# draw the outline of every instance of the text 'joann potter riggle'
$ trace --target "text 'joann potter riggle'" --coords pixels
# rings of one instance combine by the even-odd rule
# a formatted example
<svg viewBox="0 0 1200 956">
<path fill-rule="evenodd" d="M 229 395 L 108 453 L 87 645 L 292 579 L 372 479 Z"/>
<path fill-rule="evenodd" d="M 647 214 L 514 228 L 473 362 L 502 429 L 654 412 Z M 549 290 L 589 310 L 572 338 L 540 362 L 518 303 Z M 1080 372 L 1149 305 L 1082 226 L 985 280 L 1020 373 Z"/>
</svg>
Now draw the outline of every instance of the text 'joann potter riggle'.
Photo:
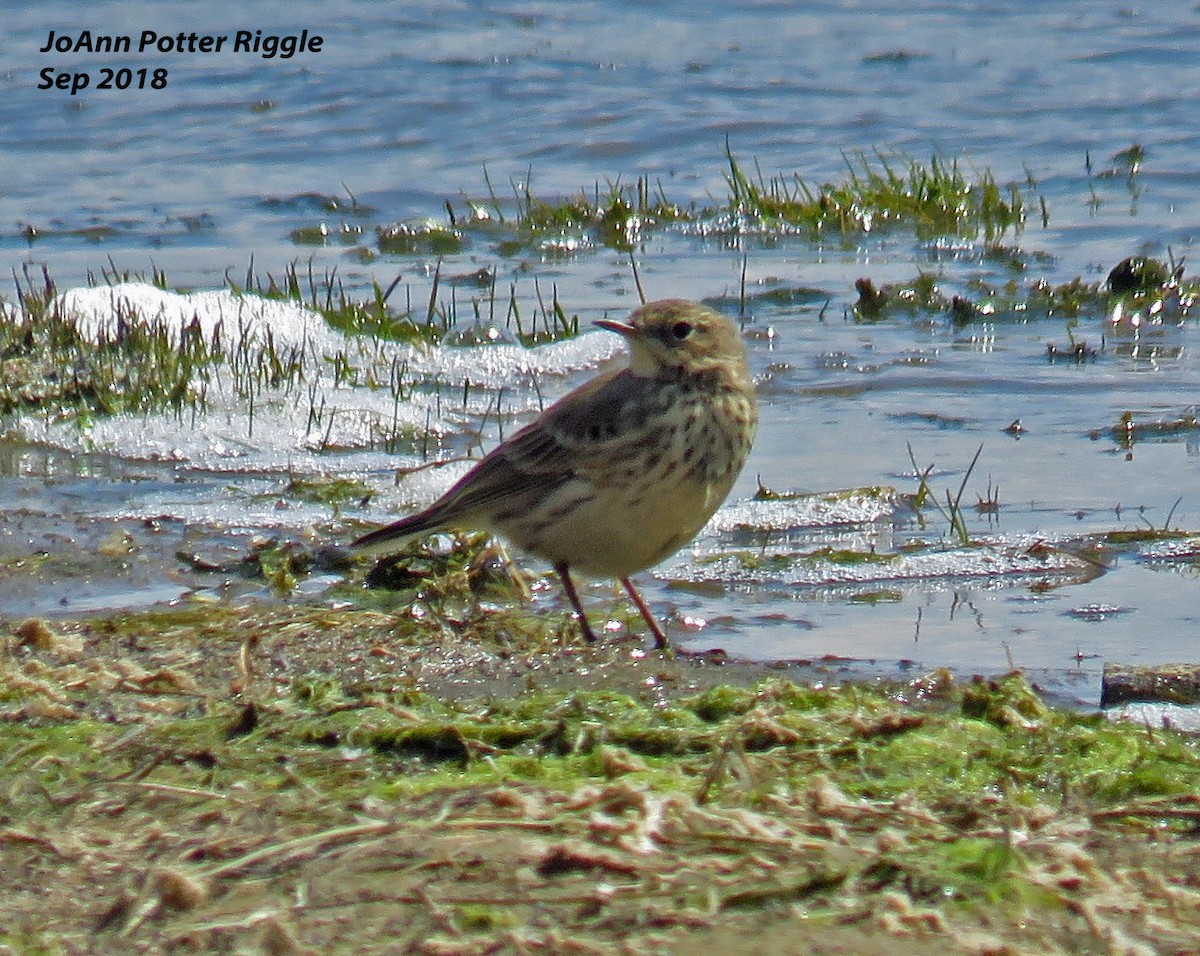
<svg viewBox="0 0 1200 956">
<path fill-rule="evenodd" d="M 87 29 L 74 36 L 50 32 L 46 43 L 39 52 L 86 53 L 216 53 L 225 52 L 257 54 L 262 57 L 287 59 L 299 53 L 319 53 L 323 43 L 323 36 L 312 35 L 305 29 L 298 35 L 264 35 L 262 30 L 251 31 L 241 30 L 229 35 L 206 35 L 193 33 L 161 34 L 152 30 L 144 30 L 136 40 L 130 35 L 94 34 Z"/>
</svg>

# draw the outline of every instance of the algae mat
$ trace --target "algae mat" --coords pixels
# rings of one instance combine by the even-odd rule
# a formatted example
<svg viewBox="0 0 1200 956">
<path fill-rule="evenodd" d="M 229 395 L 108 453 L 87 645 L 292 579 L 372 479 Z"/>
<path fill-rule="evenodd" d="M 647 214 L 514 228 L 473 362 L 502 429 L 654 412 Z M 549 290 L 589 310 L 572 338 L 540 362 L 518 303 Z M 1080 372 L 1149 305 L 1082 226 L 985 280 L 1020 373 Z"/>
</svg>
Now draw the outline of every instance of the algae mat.
<svg viewBox="0 0 1200 956">
<path fill-rule="evenodd" d="M 797 669 L 659 656 L 628 640 L 581 648 L 565 616 L 504 615 L 467 607 L 460 618 L 262 606 L 201 608 L 75 621 L 5 623 L 0 689 L 0 952 L 686 953 L 718 950 L 771 953 L 923 953 L 931 945 L 962 953 L 1200 953 L 1200 876 L 1195 865 L 1200 751 L 1189 736 L 1051 709 L 1020 674 L 967 682 L 936 672 L 905 683 L 844 682 L 834 664 Z"/>
</svg>

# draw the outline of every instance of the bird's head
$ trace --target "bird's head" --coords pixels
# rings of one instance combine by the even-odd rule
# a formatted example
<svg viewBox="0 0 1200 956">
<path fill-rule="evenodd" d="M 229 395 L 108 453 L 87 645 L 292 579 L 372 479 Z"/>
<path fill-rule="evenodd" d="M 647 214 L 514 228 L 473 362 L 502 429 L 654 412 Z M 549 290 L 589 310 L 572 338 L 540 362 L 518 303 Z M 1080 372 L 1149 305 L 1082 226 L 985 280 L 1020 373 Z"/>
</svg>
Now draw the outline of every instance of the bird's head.
<svg viewBox="0 0 1200 956">
<path fill-rule="evenodd" d="M 669 299 L 649 303 L 633 311 L 626 322 L 599 319 L 595 324 L 624 336 L 631 349 L 630 371 L 639 376 L 664 376 L 718 374 L 726 373 L 749 380 L 744 349 L 737 330 L 727 318 L 699 303 L 678 299 Z"/>
</svg>

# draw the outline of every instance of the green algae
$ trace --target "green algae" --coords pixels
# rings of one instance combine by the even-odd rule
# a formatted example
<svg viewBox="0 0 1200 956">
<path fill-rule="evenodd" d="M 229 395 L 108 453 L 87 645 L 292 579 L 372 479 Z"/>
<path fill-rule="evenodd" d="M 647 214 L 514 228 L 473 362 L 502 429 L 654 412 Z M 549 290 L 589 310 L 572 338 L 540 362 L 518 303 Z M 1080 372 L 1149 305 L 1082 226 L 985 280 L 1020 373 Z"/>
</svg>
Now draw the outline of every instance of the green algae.
<svg viewBox="0 0 1200 956">
<path fill-rule="evenodd" d="M 283 490 L 283 494 L 290 499 L 303 502 L 326 504 L 336 507 L 351 503 L 364 504 L 374 496 L 374 491 L 364 481 L 336 476 L 291 476 Z"/>
<path fill-rule="evenodd" d="M 219 762 L 237 753 L 248 773 L 257 760 L 265 771 L 284 753 L 318 753 L 347 747 L 377 760 L 399 757 L 412 761 L 409 778 L 469 772 L 477 782 L 500 779 L 495 761 L 503 757 L 534 759 L 546 769 L 568 759 L 578 773 L 604 747 L 642 757 L 669 758 L 677 786 L 695 786 L 688 758 L 711 753 L 725 741 L 736 738 L 743 752 L 773 752 L 792 783 L 819 768 L 848 792 L 885 800 L 908 794 L 927 800 L 967 799 L 1000 786 L 1012 799 L 1053 801 L 1066 792 L 1098 802 L 1181 793 L 1200 783 L 1200 755 L 1193 740 L 1167 731 L 1154 732 L 1050 708 L 1024 679 L 1015 673 L 997 681 L 976 680 L 941 694 L 935 706 L 915 707 L 889 687 L 807 688 L 778 679 L 752 687 L 720 686 L 660 703 L 613 691 L 537 691 L 514 697 L 450 700 L 410 689 L 393 693 L 316 675 L 291 682 L 288 695 L 259 703 L 257 723 L 249 733 L 230 743 L 226 733 L 238 710 L 232 703 L 195 696 L 184 682 L 164 677 L 157 686 L 144 680 L 137 689 L 193 701 L 182 718 L 153 720 L 139 735 L 139 750 L 158 748 L 203 764 L 202 753 Z M 13 743 L 3 767 L 10 783 L 35 766 L 42 769 L 40 792 L 115 769 L 108 752 L 126 729 L 87 717 L 96 704 L 85 680 L 76 690 L 69 681 L 53 695 L 60 709 L 56 718 L 12 718 L 53 684 L 52 668 L 24 669 L 9 657 L 4 695 Z M 106 628 L 110 637 L 136 634 L 146 647 L 210 642 L 227 627 L 222 617 L 197 610 L 187 615 L 137 615 Z M 359 612 L 329 616 L 335 627 L 352 627 Z M 155 619 L 173 624 L 166 633 L 155 633 Z"/>
<path fill-rule="evenodd" d="M 431 219 L 423 219 L 399 223 L 378 229 L 377 239 L 379 249 L 382 253 L 412 255 L 416 254 L 439 255 L 451 255 L 462 251 L 465 245 L 464 237 L 460 231 Z"/>
<path fill-rule="evenodd" d="M 503 628 L 460 632 L 453 647 L 439 647 L 430 621 L 360 610 L 283 608 L 270 611 L 212 607 L 129 615 L 60 627 L 36 647 L 10 637 L 0 661 L 0 712 L 8 744 L 0 764 L 0 792 L 4 797 L 0 861 L 31 852 L 44 872 L 70 884 L 69 866 L 96 867 L 89 842 L 102 839 L 104 867 L 125 866 L 135 899 L 164 866 L 205 890 L 191 906 L 233 905 L 243 873 L 252 887 L 298 863 L 340 858 L 315 848 L 360 839 L 369 864 L 371 839 L 403 840 L 396 865 L 450 867 L 458 845 L 518 832 L 547 883 L 533 893 L 552 900 L 560 881 L 631 880 L 655 858 L 671 873 L 670 905 L 698 914 L 767 914 L 800 903 L 817 923 L 898 893 L 911 906 L 935 907 L 941 918 L 1053 920 L 1069 905 L 1065 889 L 1043 879 L 1057 819 L 1069 834 L 1095 820 L 1108 841 L 1127 833 L 1132 848 L 1152 825 L 1161 841 L 1189 832 L 1183 806 L 1200 786 L 1200 745 L 1190 736 L 1053 708 L 1020 673 L 960 683 L 944 672 L 901 682 L 804 685 L 779 677 L 737 683 L 738 671 L 625 654 L 619 646 L 556 649 L 580 672 L 626 661 L 597 686 L 547 683 L 541 647 L 514 651 Z M 444 693 L 414 684 L 403 674 L 438 662 L 502 653 L 524 660 L 525 678 Z M 476 939 L 528 924 L 522 908 L 495 909 L 508 890 L 442 896 L 454 927 Z M 135 938 L 158 939 L 187 914 L 138 918 L 115 887 L 92 925 Z M 7 938 L 33 946 L 56 938 L 31 910 L 12 920 Z M 642 813 L 654 823 L 653 852 L 628 846 Z M 769 869 L 731 882 L 724 875 L 777 855 Z M 10 910 L 22 893 L 1 879 Z M 576 932 L 598 932 L 597 924 L 567 920 Z M 713 682 L 696 690 L 689 675 Z"/>
<path fill-rule="evenodd" d="M 800 176 L 750 177 L 728 149 L 730 205 L 768 225 L 797 226 L 814 235 L 828 231 L 837 234 L 860 233 L 908 227 L 920 238 L 941 235 L 982 236 L 991 242 L 1008 232 L 1022 230 L 1027 215 L 1025 197 L 1018 183 L 1000 184 L 989 169 L 972 179 L 961 169 L 958 161 L 932 157 L 928 164 L 875 152 L 844 156 L 848 175 L 840 182 L 811 187 Z"/>
<path fill-rule="evenodd" d="M 773 489 L 764 485 L 760 476 L 754 499 L 761 501 L 815 500 L 833 502 L 866 499 L 880 500 L 886 503 L 896 500 L 897 495 L 896 490 L 890 486 L 867 486 L 829 491 L 815 492 L 793 491 Z"/>
<path fill-rule="evenodd" d="M 998 284 L 975 278 L 966 281 L 959 290 L 948 289 L 935 272 L 921 271 L 913 278 L 877 286 L 868 276 L 856 281 L 857 298 L 852 312 L 858 321 L 869 322 L 922 315 L 947 314 L 960 326 L 976 320 L 1026 322 L 1033 318 L 1060 317 L 1069 322 L 1085 316 L 1108 317 L 1115 333 L 1128 333 L 1119 324 L 1134 315 L 1142 325 L 1178 320 L 1187 314 L 1200 290 L 1200 281 L 1183 279 L 1182 268 L 1142 257 L 1130 257 L 1115 266 L 1106 279 L 1088 282 L 1079 277 L 1054 285 L 1044 278 L 1027 279 L 1017 276 Z M 1081 344 L 1074 339 L 1074 324 L 1067 324 L 1068 346 L 1056 348 L 1049 356 L 1074 354 Z M 1030 256 L 1010 249 L 1007 253 L 1023 274 Z M 993 247 L 993 256 L 1003 247 Z"/>
<path fill-rule="evenodd" d="M 532 249 L 548 257 L 604 247 L 629 253 L 650 234 L 663 229 L 682 229 L 702 233 L 749 233 L 780 238 L 797 235 L 810 239 L 906 229 L 923 239 L 937 236 L 982 237 L 991 244 L 1024 228 L 1034 183 L 1001 183 L 989 168 L 969 175 L 957 160 L 933 156 L 927 163 L 879 151 L 844 154 L 845 174 L 841 179 L 811 186 L 798 172 L 767 177 L 756 167 L 752 176 L 727 144 L 725 177 L 728 193 L 723 202 L 707 205 L 668 198 L 663 186 L 643 175 L 626 185 L 618 178 L 553 200 L 535 195 L 529 180 L 512 183 L 513 201 L 500 201 L 484 170 L 488 201 L 466 199 L 468 215 L 457 215 L 447 202 L 449 224 L 421 220 L 420 235 L 452 235 L 444 248 L 415 242 L 404 225 L 388 228 L 400 231 L 403 242 L 380 246 L 384 251 L 408 254 L 457 251 L 474 239 L 492 242 L 500 256 L 511 257 Z M 1038 202 L 1044 222 L 1047 215 L 1043 196 Z"/>
</svg>

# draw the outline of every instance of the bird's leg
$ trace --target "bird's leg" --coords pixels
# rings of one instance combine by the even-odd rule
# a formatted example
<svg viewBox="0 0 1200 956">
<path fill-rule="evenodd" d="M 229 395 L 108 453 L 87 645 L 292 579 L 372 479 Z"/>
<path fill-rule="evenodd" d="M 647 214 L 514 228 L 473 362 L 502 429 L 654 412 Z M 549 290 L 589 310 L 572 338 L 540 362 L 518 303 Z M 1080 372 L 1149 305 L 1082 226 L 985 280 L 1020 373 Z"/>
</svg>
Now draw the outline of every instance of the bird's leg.
<svg viewBox="0 0 1200 956">
<path fill-rule="evenodd" d="M 589 643 L 596 642 L 596 637 L 589 624 L 573 582 L 570 577 L 568 565 L 564 562 L 555 565 L 554 569 L 562 581 L 566 593 L 579 620 L 584 638 Z"/>
<path fill-rule="evenodd" d="M 621 583 L 648 625 L 654 636 L 656 649 L 668 649 L 670 645 L 664 631 L 652 614 L 644 600 L 632 582 L 629 578 L 622 578 Z"/>
</svg>

